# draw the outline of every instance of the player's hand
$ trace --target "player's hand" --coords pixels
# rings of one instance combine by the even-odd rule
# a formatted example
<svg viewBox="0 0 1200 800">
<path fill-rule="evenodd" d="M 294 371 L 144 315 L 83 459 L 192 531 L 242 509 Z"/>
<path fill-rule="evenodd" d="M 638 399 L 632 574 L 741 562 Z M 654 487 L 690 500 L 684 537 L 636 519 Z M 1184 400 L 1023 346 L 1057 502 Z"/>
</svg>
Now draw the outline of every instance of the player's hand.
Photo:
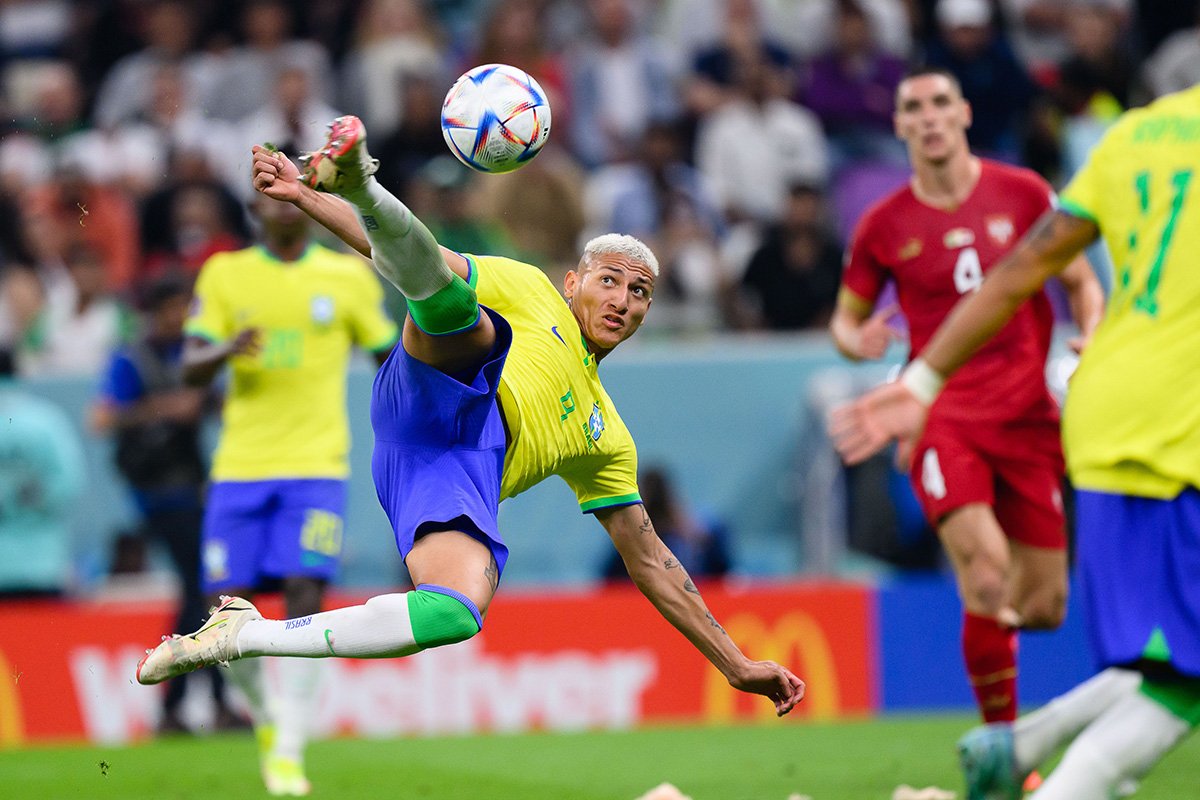
<svg viewBox="0 0 1200 800">
<path fill-rule="evenodd" d="M 786 714 L 799 703 L 804 696 L 806 688 L 804 682 L 788 670 L 775 662 L 767 661 L 748 661 L 738 675 L 729 679 L 730 685 L 741 691 L 765 696 L 774 702 L 777 715 L 782 716 Z"/>
<path fill-rule="evenodd" d="M 852 465 L 861 463 L 880 451 L 895 439 L 901 445 L 896 462 L 907 468 L 908 458 L 925 424 L 928 408 L 915 397 L 903 383 L 896 381 L 876 388 L 855 401 L 835 408 L 831 415 L 829 429 L 835 449 L 846 463 Z"/>
<path fill-rule="evenodd" d="M 240 331 L 229 344 L 228 355 L 232 356 L 236 355 L 252 357 L 257 355 L 261 351 L 262 345 L 261 329 L 254 327 L 249 327 Z"/>
<path fill-rule="evenodd" d="M 1091 341 L 1091 333 L 1074 336 L 1069 338 L 1066 343 L 1068 348 L 1076 355 L 1081 355 Z"/>
<path fill-rule="evenodd" d="M 301 186 L 299 169 L 286 155 L 275 149 L 255 144 L 252 148 L 253 158 L 252 172 L 253 178 L 253 185 L 256 190 L 270 198 L 286 202 L 296 202 L 300 196 Z"/>
<path fill-rule="evenodd" d="M 885 355 L 892 341 L 903 337 L 890 324 L 891 320 L 899 313 L 899 305 L 892 304 L 877 311 L 863 323 L 859 331 L 859 337 L 857 351 L 858 357 L 864 360 L 878 360 Z"/>
</svg>

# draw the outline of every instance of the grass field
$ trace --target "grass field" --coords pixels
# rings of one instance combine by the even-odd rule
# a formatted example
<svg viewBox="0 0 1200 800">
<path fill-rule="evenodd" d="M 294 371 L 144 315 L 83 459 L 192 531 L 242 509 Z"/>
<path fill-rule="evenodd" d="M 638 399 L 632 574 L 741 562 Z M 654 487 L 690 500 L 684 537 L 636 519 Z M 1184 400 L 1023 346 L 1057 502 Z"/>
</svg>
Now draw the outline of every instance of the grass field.
<svg viewBox="0 0 1200 800">
<path fill-rule="evenodd" d="M 887 718 L 880 721 L 787 724 L 739 727 L 666 728 L 614 733 L 549 734 L 394 740 L 337 740 L 314 743 L 308 756 L 314 798 L 480 800 L 630 800 L 666 780 L 697 800 L 785 800 L 795 792 L 818 800 L 886 800 L 899 783 L 962 790 L 953 755 L 953 742 L 973 720 L 965 716 Z M 14 800 L 208 800 L 264 797 L 256 771 L 254 746 L 250 736 L 223 735 L 197 738 L 175 738 L 129 747 L 59 747 L 0 752 L 0 796 Z M 1144 783 L 1138 800 L 1176 800 L 1200 796 L 1200 738 L 1194 738 L 1170 755 Z"/>
</svg>

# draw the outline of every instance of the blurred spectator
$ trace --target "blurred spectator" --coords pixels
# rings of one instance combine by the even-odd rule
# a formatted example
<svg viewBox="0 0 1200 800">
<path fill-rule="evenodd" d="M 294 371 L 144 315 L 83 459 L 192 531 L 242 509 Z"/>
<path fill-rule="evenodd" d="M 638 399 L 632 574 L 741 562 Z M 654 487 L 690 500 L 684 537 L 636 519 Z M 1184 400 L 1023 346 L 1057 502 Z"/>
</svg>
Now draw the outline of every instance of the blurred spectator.
<svg viewBox="0 0 1200 800">
<path fill-rule="evenodd" d="M 97 254 L 85 243 L 75 243 L 65 253 L 61 265 L 47 264 L 40 274 L 45 293 L 45 302 L 18 349 L 18 363 L 21 376 L 34 377 L 80 375 L 92 376 L 99 372 L 111 351 L 129 332 L 130 322 L 123 308 L 107 290 L 104 269 Z"/>
<path fill-rule="evenodd" d="M 766 27 L 793 58 L 812 59 L 827 49 L 833 39 L 834 11 L 837 0 L 757 0 L 756 5 Z M 665 0 L 660 27 L 664 38 L 677 47 L 688 61 L 701 49 L 717 41 L 721 36 L 727 0 Z M 911 49 L 910 22 L 909 10 L 914 0 L 863 0 L 863 7 L 869 19 L 875 38 L 886 51 L 901 58 L 907 57 Z"/>
<path fill-rule="evenodd" d="M 791 54 L 773 39 L 773 31 L 767 27 L 757 0 L 724 0 L 724 19 L 720 39 L 699 50 L 691 61 L 691 74 L 686 86 L 686 103 L 692 112 L 702 117 L 711 113 L 726 102 L 739 96 L 745 64 L 763 64 L 762 76 L 779 84 L 770 90 L 771 94 L 785 96 L 790 95 L 794 66 Z"/>
<path fill-rule="evenodd" d="M 0 63 L 8 63 L 60 57 L 65 55 L 71 34 L 73 5 L 69 0 L 7 0 L 0 4 Z"/>
<path fill-rule="evenodd" d="M 1194 26 L 1169 35 L 1152 54 L 1143 66 L 1144 82 L 1154 97 L 1186 89 L 1200 82 L 1200 5 L 1197 5 L 1193 18 Z"/>
<path fill-rule="evenodd" d="M 482 33 L 479 45 L 467 67 L 491 63 L 503 63 L 520 68 L 531 74 L 547 94 L 553 113 L 553 123 L 560 130 L 569 130 L 573 104 L 567 68 L 562 58 L 548 49 L 543 4 L 538 0 L 494 0 L 481 24 Z"/>
<path fill-rule="evenodd" d="M 155 96 L 154 85 L 164 67 L 178 70 L 186 92 L 200 94 L 206 78 L 205 61 L 191 51 L 198 28 L 199 20 L 190 5 L 182 0 L 151 0 L 140 16 L 139 33 L 144 44 L 142 48 L 120 59 L 104 75 L 97 95 L 93 117 L 99 127 L 108 129 L 149 116 Z M 206 79 L 213 80 L 211 73 Z"/>
<path fill-rule="evenodd" d="M 768 231 L 762 244 L 751 257 L 741 281 L 741 307 L 735 310 L 737 326 L 778 330 L 815 328 L 825 326 L 835 305 L 842 270 L 842 248 L 828 226 L 825 215 L 823 194 L 819 188 L 799 183 L 791 188 L 783 220 Z"/>
<path fill-rule="evenodd" d="M 282 0 L 248 0 L 242 6 L 240 25 L 243 42 L 228 52 L 211 55 L 213 68 L 219 71 L 217 79 L 205 87 L 205 93 L 197 102 L 205 115 L 233 122 L 241 120 L 272 104 L 280 90 L 282 72 L 300 70 L 307 79 L 306 90 L 311 92 L 315 102 L 328 103 L 332 97 L 332 69 L 328 53 L 315 42 L 293 38 L 295 21 L 291 7 Z M 322 117 L 320 124 L 330 121 Z M 303 120 L 316 125 L 315 120 Z"/>
<path fill-rule="evenodd" d="M 91 248 L 102 267 L 106 289 L 117 292 L 127 289 L 140 263 L 140 237 L 135 205 L 127 193 L 116 187 L 98 184 L 88 178 L 82 166 L 73 162 L 65 162 L 56 172 L 54 180 L 26 193 L 26 211 L 31 217 L 52 219 L 59 239 L 51 245 L 61 254 L 68 244 L 79 241 Z"/>
<path fill-rule="evenodd" d="M 734 93 L 730 100 L 701 121 L 696 148 L 696 164 L 712 187 L 725 215 L 732 221 L 752 221 L 759 224 L 770 224 L 780 219 L 789 186 L 797 182 L 824 183 L 828 176 L 828 157 L 827 146 L 819 121 L 811 112 L 781 95 L 784 83 L 775 64 L 763 56 L 737 59 L 734 65 Z"/>
<path fill-rule="evenodd" d="M 12 357 L 16 349 L 35 323 L 44 301 L 44 291 L 35 271 L 29 265 L 16 261 L 0 262 L 0 357 Z"/>
<path fill-rule="evenodd" d="M 448 90 L 450 70 L 444 62 L 439 33 L 424 4 L 418 0 L 368 0 L 361 13 L 356 44 L 346 59 L 340 102 L 358 113 L 376 140 L 384 140 L 404 122 L 411 113 L 403 101 L 410 79 L 425 80 L 434 75 Z"/>
<path fill-rule="evenodd" d="M 183 325 L 191 295 L 191 281 L 167 277 L 147 285 L 140 304 L 145 315 L 142 333 L 132 342 L 113 353 L 101 383 L 100 395 L 92 410 L 92 426 L 97 432 L 115 435 L 115 464 L 130 490 L 141 520 L 139 535 L 165 548 L 179 581 L 180 594 L 175 629 L 184 630 L 204 619 L 207 606 L 200 582 L 200 532 L 203 515 L 202 493 L 208 471 L 201 452 L 200 425 L 210 398 L 208 390 L 185 387 L 182 380 Z M 164 696 L 160 731 L 187 731 L 180 713 L 188 676 L 171 681 Z M 223 683 L 217 670 L 206 670 L 211 677 L 218 727 L 228 727 L 238 719 L 224 702 Z"/>
<path fill-rule="evenodd" d="M 1197 16 L 1200 12 L 1200 4 L 1194 0 L 1133 0 L 1137 25 L 1139 52 L 1150 53 L 1158 49 L 1168 37 L 1177 32 L 1182 31 L 1196 24 Z"/>
<path fill-rule="evenodd" d="M 151 196 L 143 207 L 144 231 L 154 232 L 146 241 L 147 254 L 139 278 L 140 282 L 178 269 L 193 279 L 205 261 L 213 254 L 242 248 L 249 237 L 239 202 L 222 186 L 214 181 L 193 180 L 174 184 Z"/>
<path fill-rule="evenodd" d="M 892 114 L 896 89 L 906 70 L 905 61 L 888 53 L 878 46 L 860 0 L 838 0 L 832 47 L 814 60 L 808 67 L 799 94 L 799 101 L 817 115 L 829 140 L 832 155 L 836 166 L 852 160 L 870 159 L 905 163 L 905 149 L 893 133 Z"/>
<path fill-rule="evenodd" d="M 724 577 L 731 569 L 729 533 L 724 522 L 702 509 L 690 508 L 685 504 L 666 468 L 656 466 L 645 469 L 639 476 L 638 486 L 646 511 L 654 521 L 654 530 L 692 580 L 700 580 Z M 628 575 L 620 555 L 613 550 L 603 565 L 600 575 L 606 579 L 626 579 Z"/>
<path fill-rule="evenodd" d="M 439 243 L 460 253 L 505 255 L 513 258 L 517 253 L 505 230 L 498 222 L 481 217 L 471 204 L 475 176 L 470 169 L 449 155 L 439 155 L 423 166 L 410 184 L 407 201 L 419 218 L 424 222 Z"/>
<path fill-rule="evenodd" d="M 585 180 L 580 168 L 562 150 L 549 147 L 515 173 L 490 175 L 476 184 L 473 190 L 479 212 L 484 219 L 497 223 L 503 228 L 520 258 L 545 270 L 558 285 L 557 277 L 577 265 L 579 255 L 578 242 L 584 225 L 582 193 Z"/>
<path fill-rule="evenodd" d="M 1059 87 L 1068 89 L 1067 108 L 1074 114 L 1082 105 L 1096 102 L 1115 103 L 1117 113 L 1130 106 L 1131 83 L 1136 71 L 1122 40 L 1121 17 L 1112 9 L 1102 5 L 1085 4 L 1073 9 L 1066 22 L 1066 36 L 1069 47 L 1068 57 L 1058 66 Z"/>
<path fill-rule="evenodd" d="M 251 175 L 251 145 L 270 142 L 283 151 L 291 153 L 308 153 L 323 146 L 328 126 L 341 113 L 320 99 L 320 95 L 313 92 L 308 70 L 290 65 L 281 69 L 269 99 L 237 125 L 238 136 L 237 157 L 229 160 L 238 164 L 238 174 L 245 176 Z M 253 188 L 249 180 L 242 179 L 231 187 L 245 199 L 253 195 Z"/>
<path fill-rule="evenodd" d="M 604 167 L 589 175 L 585 193 L 586 228 L 583 239 L 606 232 L 626 233 L 644 240 L 659 258 L 661 272 L 655 288 L 655 312 L 649 324 L 658 328 L 713 328 L 717 319 L 717 297 L 724 285 L 718 245 L 724 233 L 724 221 L 699 172 L 684 161 L 678 126 L 665 122 L 651 122 L 634 151 L 637 160 Z"/>
<path fill-rule="evenodd" d="M 6 69 L 7 85 L 5 95 L 10 103 L 9 113 L 13 116 L 11 129 L 0 141 L 0 184 L 4 191 L 16 194 L 44 183 L 50 179 L 60 161 L 63 149 L 71 143 L 72 135 L 86 129 L 83 91 L 76 74 L 67 62 L 47 61 L 29 67 L 17 75 Z"/>
<path fill-rule="evenodd" d="M 567 50 L 575 108 L 569 133 L 574 152 L 588 168 L 636 157 L 636 146 L 650 123 L 677 117 L 681 111 L 675 72 L 660 43 L 639 32 L 635 24 L 634 0 L 591 0 L 588 4 L 592 27 L 586 40 Z"/>
<path fill-rule="evenodd" d="M 380 169 L 376 177 L 386 187 L 399 195 L 404 195 L 409 181 L 418 170 L 434 157 L 447 154 L 447 147 L 440 125 L 442 101 L 449 86 L 439 75 L 420 75 L 413 73 L 402 84 L 401 106 L 406 110 L 402 122 L 389 136 L 372 140 L 370 147 L 372 153 L 380 159 Z"/>
<path fill-rule="evenodd" d="M 19 387 L 13 380 L 12 358 L 0 351 L 0 417 L 4 424 L 4 434 L 0 439 L 0 598 L 60 595 L 69 588 L 71 577 L 70 548 L 70 518 L 85 484 L 85 460 L 80 437 L 70 419 L 58 406 Z"/>
<path fill-rule="evenodd" d="M 936 13 L 938 33 L 929 44 L 926 56 L 928 65 L 948 70 L 958 79 L 972 111 L 972 123 L 968 134 L 971 147 L 985 155 L 1014 163 L 1018 163 L 1026 123 L 1038 89 L 1005 40 L 993 27 L 990 0 L 939 0 Z"/>
<path fill-rule="evenodd" d="M 1055 80 L 1057 66 L 1070 57 L 1073 49 L 1070 28 L 1076 13 L 1092 10 L 1113 17 L 1120 26 L 1128 17 L 1131 0 L 997 0 L 1007 35 L 1017 56 L 1030 74 L 1043 86 L 1050 86 Z"/>
</svg>

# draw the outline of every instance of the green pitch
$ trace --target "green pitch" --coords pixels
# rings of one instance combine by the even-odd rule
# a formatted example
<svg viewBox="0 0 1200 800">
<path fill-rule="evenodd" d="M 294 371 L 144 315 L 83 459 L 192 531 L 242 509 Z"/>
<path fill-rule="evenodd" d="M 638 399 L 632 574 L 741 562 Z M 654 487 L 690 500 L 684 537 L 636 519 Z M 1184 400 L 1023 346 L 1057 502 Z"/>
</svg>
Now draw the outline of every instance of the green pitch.
<svg viewBox="0 0 1200 800">
<path fill-rule="evenodd" d="M 826 723 L 784 723 L 745 727 L 667 728 L 621 733 L 552 734 L 392 740 L 339 740 L 314 743 L 308 757 L 315 798 L 466 800 L 630 800 L 666 780 L 697 800 L 786 800 L 792 794 L 810 795 L 814 800 L 887 800 L 897 784 L 935 785 L 961 792 L 952 745 L 973 720 L 967 716 L 889 718 L 878 721 Z M 62 747 L 0 752 L 0 795 L 16 799 L 60 800 L 206 800 L 266 797 L 257 775 L 254 744 L 248 734 L 162 740 L 131 747 Z M 1137 800 L 1172 800 L 1193 796 L 1200 781 L 1200 737 L 1195 737 L 1169 756 L 1144 783 Z"/>
</svg>

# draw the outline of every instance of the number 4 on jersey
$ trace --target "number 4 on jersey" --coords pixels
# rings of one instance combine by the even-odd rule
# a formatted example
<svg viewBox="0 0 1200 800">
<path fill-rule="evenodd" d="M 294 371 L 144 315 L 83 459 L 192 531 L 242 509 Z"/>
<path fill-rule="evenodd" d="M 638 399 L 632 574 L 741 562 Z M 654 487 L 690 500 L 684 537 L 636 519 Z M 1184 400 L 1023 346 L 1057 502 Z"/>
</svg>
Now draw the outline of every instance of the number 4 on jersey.
<svg viewBox="0 0 1200 800">
<path fill-rule="evenodd" d="M 975 291 L 980 287 L 983 281 L 983 272 L 978 252 L 972 247 L 967 247 L 960 251 L 953 272 L 953 278 L 956 289 L 960 294 L 964 294 Z"/>
</svg>

